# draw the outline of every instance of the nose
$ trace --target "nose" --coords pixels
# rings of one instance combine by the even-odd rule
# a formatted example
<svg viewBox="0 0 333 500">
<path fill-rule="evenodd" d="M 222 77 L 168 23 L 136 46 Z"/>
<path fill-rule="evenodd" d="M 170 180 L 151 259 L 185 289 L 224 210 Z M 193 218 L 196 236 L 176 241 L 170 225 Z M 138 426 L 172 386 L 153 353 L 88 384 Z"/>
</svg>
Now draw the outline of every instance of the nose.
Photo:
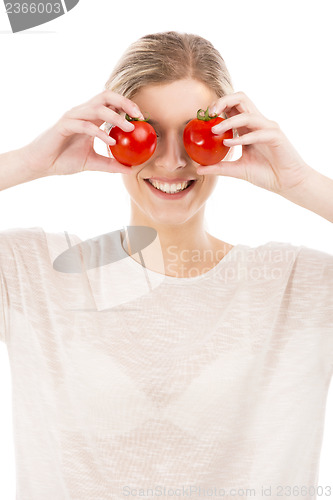
<svg viewBox="0 0 333 500">
<path fill-rule="evenodd" d="M 187 155 L 186 151 L 184 147 L 182 136 L 181 137 L 175 132 L 170 132 L 164 137 L 159 139 L 157 145 L 154 157 L 154 163 L 156 167 L 170 171 L 170 172 L 186 166 L 188 161 L 186 157 Z"/>
</svg>

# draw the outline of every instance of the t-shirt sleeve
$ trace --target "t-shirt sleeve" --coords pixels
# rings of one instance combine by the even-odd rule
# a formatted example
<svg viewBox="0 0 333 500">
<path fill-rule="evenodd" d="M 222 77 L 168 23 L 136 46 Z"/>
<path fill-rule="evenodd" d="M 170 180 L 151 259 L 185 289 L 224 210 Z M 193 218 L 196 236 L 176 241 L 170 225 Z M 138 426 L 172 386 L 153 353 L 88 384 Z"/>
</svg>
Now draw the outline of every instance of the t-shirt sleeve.
<svg viewBox="0 0 333 500">
<path fill-rule="evenodd" d="M 316 249 L 301 246 L 297 257 L 297 261 L 299 280 L 299 284 L 309 296 L 313 298 L 314 304 L 316 308 L 317 316 L 319 322 L 333 328 L 333 255 Z"/>
<path fill-rule="evenodd" d="M 4 289 L 3 278 L 1 272 L 1 268 L 0 270 L 0 341 L 5 342 L 6 342 L 6 334 L 5 315 L 5 311 L 4 302 L 5 304 L 4 295 Z"/>
<path fill-rule="evenodd" d="M 8 252 L 8 231 L 0 231 L 0 341 L 7 343 L 6 342 L 6 334 L 7 330 L 6 319 L 7 318 L 6 313 L 8 302 L 7 303 L 6 284 L 6 280 L 5 276 L 6 268 L 8 269 L 9 260 L 11 260 L 10 256 Z"/>
<path fill-rule="evenodd" d="M 296 298 L 302 306 L 302 315 L 306 321 L 310 322 L 316 333 L 319 336 L 322 348 L 322 359 L 326 361 L 331 369 L 331 374 L 333 374 L 333 255 L 313 248 L 301 246 L 296 259 L 294 271 L 294 280 L 297 291 Z"/>
<path fill-rule="evenodd" d="M 41 240 L 43 233 L 43 229 L 39 227 L 31 228 L 12 228 L 0 231 L 0 341 L 7 343 L 8 339 L 8 313 L 10 305 L 16 306 L 21 300 L 22 283 L 24 283 L 24 277 L 25 269 L 29 264 L 29 260 L 34 257 L 37 247 L 38 249 L 37 240 Z"/>
<path fill-rule="evenodd" d="M 0 340 L 8 345 L 14 340 L 17 332 L 17 321 L 24 318 L 32 322 L 44 314 L 41 304 L 42 296 L 44 306 L 48 308 L 53 299 L 47 296 L 53 289 L 53 279 L 56 272 L 53 268 L 53 260 L 69 247 L 69 240 L 73 246 L 81 240 L 75 235 L 70 234 L 66 236 L 62 233 L 45 232 L 41 226 L 27 228 L 12 228 L 0 231 Z"/>
</svg>

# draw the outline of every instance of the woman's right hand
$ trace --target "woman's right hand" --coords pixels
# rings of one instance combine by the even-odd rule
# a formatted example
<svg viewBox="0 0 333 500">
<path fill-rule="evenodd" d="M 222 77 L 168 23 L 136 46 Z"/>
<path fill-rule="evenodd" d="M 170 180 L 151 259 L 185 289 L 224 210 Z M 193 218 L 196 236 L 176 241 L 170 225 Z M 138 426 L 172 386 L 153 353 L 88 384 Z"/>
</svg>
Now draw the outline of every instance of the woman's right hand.
<svg viewBox="0 0 333 500">
<path fill-rule="evenodd" d="M 139 108 L 133 101 L 110 90 L 105 90 L 90 100 L 69 110 L 51 127 L 21 149 L 26 167 L 37 177 L 72 174 L 84 171 L 97 171 L 127 173 L 131 173 L 131 168 L 120 163 L 115 159 L 103 156 L 96 153 L 93 148 L 94 138 L 98 137 L 108 145 L 115 145 L 115 140 L 109 137 L 108 133 L 98 128 L 105 122 L 119 127 L 125 131 L 131 131 L 135 126 L 117 112 L 118 111 L 126 113 L 130 116 L 144 118 Z"/>
</svg>

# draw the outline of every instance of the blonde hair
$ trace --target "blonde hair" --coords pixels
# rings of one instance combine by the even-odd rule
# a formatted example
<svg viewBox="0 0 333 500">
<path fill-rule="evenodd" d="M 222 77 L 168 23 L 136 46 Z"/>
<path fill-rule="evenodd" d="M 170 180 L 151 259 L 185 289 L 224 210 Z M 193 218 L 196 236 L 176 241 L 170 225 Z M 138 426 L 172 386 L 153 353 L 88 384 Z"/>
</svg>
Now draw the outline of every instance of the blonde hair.
<svg viewBox="0 0 333 500">
<path fill-rule="evenodd" d="M 173 31 L 146 34 L 130 45 L 117 63 L 105 85 L 105 89 L 114 91 L 130 99 L 144 86 L 151 84 L 166 83 L 187 78 L 195 79 L 205 84 L 214 91 L 220 97 L 234 92 L 231 78 L 223 58 L 211 42 L 198 35 Z"/>
</svg>

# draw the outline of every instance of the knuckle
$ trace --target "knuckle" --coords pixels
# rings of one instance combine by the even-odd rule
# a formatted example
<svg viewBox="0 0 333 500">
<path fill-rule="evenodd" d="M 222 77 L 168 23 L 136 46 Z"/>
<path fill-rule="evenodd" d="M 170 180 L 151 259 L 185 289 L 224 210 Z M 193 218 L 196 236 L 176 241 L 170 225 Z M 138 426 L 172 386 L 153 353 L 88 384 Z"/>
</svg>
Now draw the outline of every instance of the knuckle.
<svg viewBox="0 0 333 500">
<path fill-rule="evenodd" d="M 89 104 L 93 106 L 94 104 L 99 102 L 104 101 L 104 99 L 105 91 L 103 91 L 93 97 L 88 101 Z"/>
<path fill-rule="evenodd" d="M 118 125 L 122 123 L 123 119 L 122 118 L 119 114 L 119 113 L 116 112 L 112 112 L 112 122 L 110 123 L 114 123 Z"/>
<path fill-rule="evenodd" d="M 63 115 L 58 122 L 59 125 L 61 126 L 65 125 L 68 126 L 73 123 L 74 119 L 69 116 L 65 115 Z"/>
<path fill-rule="evenodd" d="M 55 129 L 56 130 L 61 133 L 68 130 L 69 121 L 63 116 L 55 123 L 54 127 Z"/>
<path fill-rule="evenodd" d="M 124 97 L 124 99 L 122 103 L 124 109 L 127 109 L 130 113 L 131 111 L 132 113 L 133 109 L 138 109 L 138 107 L 133 101 L 128 98 Z"/>
<path fill-rule="evenodd" d="M 132 104 L 132 101 L 128 98 L 123 95 L 121 95 L 120 100 L 123 105 L 127 105 Z"/>
<path fill-rule="evenodd" d="M 69 118 L 74 111 L 76 109 L 74 108 L 75 107 L 71 108 L 65 112 L 62 116 L 62 118 Z"/>
<path fill-rule="evenodd" d="M 100 103 L 96 104 L 94 108 L 94 111 L 98 117 L 99 116 L 104 112 L 104 105 Z"/>
<path fill-rule="evenodd" d="M 112 103 L 112 100 L 113 102 L 115 96 L 115 92 L 111 90 L 107 89 L 106 89 L 97 96 L 96 97 L 97 102 L 100 103 L 102 102 L 103 104 L 106 103 Z"/>
<path fill-rule="evenodd" d="M 129 121 L 125 119 L 125 117 L 118 114 L 116 114 L 114 121 L 117 126 L 123 129 L 127 127 L 128 127 Z"/>
<path fill-rule="evenodd" d="M 93 130 L 93 126 L 90 122 L 86 121 L 82 121 L 81 124 L 82 131 L 83 130 L 88 132 Z"/>
<path fill-rule="evenodd" d="M 75 117 L 79 114 L 82 109 L 82 104 L 75 106 L 69 109 L 65 112 L 63 116 L 67 118 L 71 118 Z"/>
<path fill-rule="evenodd" d="M 106 89 L 100 94 L 104 97 L 108 97 L 113 95 L 115 93 L 109 89 Z"/>
<path fill-rule="evenodd" d="M 227 98 L 228 98 L 229 94 L 225 94 L 216 100 L 211 103 L 210 108 L 212 109 L 217 108 L 224 105 Z"/>
<path fill-rule="evenodd" d="M 279 124 L 275 121 L 274 120 L 270 120 L 270 122 L 271 128 L 279 130 L 280 128 Z"/>
<path fill-rule="evenodd" d="M 135 102 L 130 99 L 125 97 L 126 106 L 131 113 L 133 110 L 139 110 L 139 107 Z"/>
</svg>

